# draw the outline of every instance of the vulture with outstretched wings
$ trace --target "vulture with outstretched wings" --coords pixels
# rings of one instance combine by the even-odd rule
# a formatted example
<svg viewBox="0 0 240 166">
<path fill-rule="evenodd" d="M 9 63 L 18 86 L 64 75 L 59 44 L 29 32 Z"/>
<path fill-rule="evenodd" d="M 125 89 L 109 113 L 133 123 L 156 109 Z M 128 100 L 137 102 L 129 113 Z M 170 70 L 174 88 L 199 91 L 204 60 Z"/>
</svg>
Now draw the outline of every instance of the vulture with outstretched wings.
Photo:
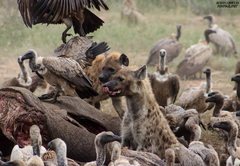
<svg viewBox="0 0 240 166">
<path fill-rule="evenodd" d="M 65 23 L 67 27 L 65 31 L 62 34 L 62 41 L 66 44 L 66 36 L 71 35 L 66 33 L 73 25 L 75 33 L 77 33 L 81 36 L 84 36 L 89 33 L 94 31 L 100 27 L 105 22 L 98 17 L 86 8 L 96 7 L 95 8 L 100 11 L 100 7 L 108 11 L 108 7 L 103 0 L 18 0 L 18 7 L 22 17 L 23 21 L 27 27 L 31 27 L 36 24 L 41 23 L 54 24 L 58 24 Z"/>
</svg>

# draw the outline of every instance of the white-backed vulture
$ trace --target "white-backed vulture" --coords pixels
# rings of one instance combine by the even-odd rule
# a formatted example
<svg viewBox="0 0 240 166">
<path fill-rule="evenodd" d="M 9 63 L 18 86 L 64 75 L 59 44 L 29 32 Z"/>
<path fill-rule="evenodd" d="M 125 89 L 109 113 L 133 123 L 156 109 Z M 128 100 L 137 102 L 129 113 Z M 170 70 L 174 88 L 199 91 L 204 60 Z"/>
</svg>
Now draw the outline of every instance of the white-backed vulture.
<svg viewBox="0 0 240 166">
<path fill-rule="evenodd" d="M 35 72 L 39 73 L 50 85 L 54 86 L 56 92 L 52 101 L 53 103 L 57 101 L 57 97 L 59 93 L 59 92 L 63 91 L 65 95 L 77 96 L 77 95 L 82 98 L 87 98 L 98 95 L 98 94 L 92 87 L 92 83 L 83 71 L 83 70 L 78 62 L 70 58 L 62 57 L 38 57 L 37 53 L 33 50 L 31 49 L 23 56 L 22 56 L 21 60 L 29 59 L 29 66 L 32 71 Z"/>
<path fill-rule="evenodd" d="M 216 31 L 216 33 L 209 35 L 209 41 L 213 43 L 215 46 L 218 54 L 219 50 L 220 50 L 223 56 L 228 56 L 232 53 L 230 52 L 234 52 L 234 54 L 237 54 L 238 51 L 236 45 L 235 41 L 229 32 L 226 31 L 219 27 L 217 24 L 213 24 L 215 19 L 214 20 L 214 16 L 210 15 L 208 15 L 203 18 L 209 20 L 209 28 Z"/>
<path fill-rule="evenodd" d="M 36 75 L 30 77 L 30 75 L 23 61 L 21 61 L 21 57 L 18 58 L 18 63 L 20 67 L 22 73 L 18 74 L 18 77 L 14 77 L 4 82 L 1 88 L 4 88 L 12 86 L 23 87 L 31 91 L 32 92 L 34 92 L 38 86 L 39 87 L 46 88 L 47 84 L 46 82 Z"/>
<path fill-rule="evenodd" d="M 209 44 L 208 46 L 209 40 L 209 35 L 213 33 L 216 33 L 216 31 L 210 29 L 206 29 L 204 33 L 205 37 L 205 40 L 199 40 L 198 44 L 192 45 L 186 50 L 184 59 L 181 61 L 177 67 L 176 74 L 177 74 L 182 77 L 184 76 L 188 77 L 197 73 L 200 72 L 200 77 L 201 75 L 201 73 L 205 65 L 206 65 L 210 58 L 212 53 L 212 48 Z"/>
<path fill-rule="evenodd" d="M 167 68 L 165 65 L 166 61 L 166 56 L 167 58 L 168 54 L 165 49 L 161 49 L 159 53 L 159 64 L 158 71 L 153 73 L 154 74 L 148 73 L 148 76 L 150 80 L 154 95 L 157 102 L 160 106 L 166 106 L 174 103 L 177 97 L 180 87 L 180 81 L 177 75 L 172 75 L 172 74 L 167 72 L 168 69 Z"/>
<path fill-rule="evenodd" d="M 203 142 L 198 141 L 194 141 L 189 144 L 189 148 L 188 149 L 199 155 L 200 155 L 200 156 L 203 160 L 207 166 L 219 166 L 220 162 L 219 161 L 218 155 L 217 153 L 211 145 L 207 147 L 204 146 Z"/>
<path fill-rule="evenodd" d="M 11 152 L 10 161 L 19 160 L 20 160 L 26 163 L 25 164 L 35 155 L 40 156 L 38 157 L 42 156 L 42 154 L 46 152 L 46 150 L 42 145 L 42 138 L 41 136 L 39 127 L 36 125 L 34 125 L 30 127 L 30 136 L 32 144 L 32 145 L 25 146 L 24 148 L 21 148 L 17 145 L 15 145 Z"/>
<path fill-rule="evenodd" d="M 55 151 L 57 158 L 57 160 L 58 166 L 79 166 L 79 164 L 77 164 L 74 160 L 67 158 L 67 146 L 65 142 L 61 139 L 59 138 L 57 138 L 53 140 L 48 143 L 48 146 L 47 144 L 48 149 Z"/>
<path fill-rule="evenodd" d="M 85 164 L 85 166 L 99 166 L 104 164 L 105 162 L 105 165 L 118 164 L 122 163 L 126 164 L 129 162 L 132 165 L 136 164 L 134 165 L 141 164 L 139 165 L 159 166 L 163 166 L 165 165 L 163 161 L 156 155 L 148 152 L 143 152 L 130 150 L 126 147 L 121 148 L 120 140 L 119 136 L 115 135 L 111 132 L 101 132 L 96 136 L 95 141 L 95 146 L 97 157 L 96 161 L 93 161 Z M 127 159 L 128 162 L 126 162 Z"/>
<path fill-rule="evenodd" d="M 98 17 L 86 8 L 96 7 L 95 8 L 100 11 L 100 7 L 108 11 L 108 7 L 103 0 L 40 0 L 36 1 L 22 0 L 18 0 L 18 8 L 21 14 L 23 21 L 27 27 L 33 28 L 31 26 L 39 23 L 56 24 L 66 23 L 67 28 L 62 34 L 62 41 L 66 44 L 66 36 L 71 35 L 66 33 L 73 25 L 75 33 L 77 33 L 81 36 L 84 36 L 89 33 L 94 31 L 100 27 L 105 22 Z"/>
<path fill-rule="evenodd" d="M 240 147 L 237 147 L 236 141 L 237 143 L 238 130 L 239 130 L 237 125 L 234 121 L 230 120 L 226 120 L 226 121 L 217 122 L 213 124 L 213 125 L 214 128 L 218 128 L 224 130 L 228 133 L 227 138 L 228 136 L 227 143 L 227 149 L 230 155 L 230 156 L 227 160 L 227 161 L 226 165 L 231 164 L 236 166 L 235 159 L 240 159 Z M 238 164 L 239 166 L 239 163 Z"/>
<path fill-rule="evenodd" d="M 211 90 L 211 70 L 212 69 L 208 68 L 204 70 L 204 72 L 206 75 L 206 82 L 205 84 L 201 83 L 199 87 L 194 88 L 190 88 L 184 91 L 179 98 L 177 103 L 175 104 L 179 106 L 186 110 L 189 109 L 196 109 L 199 113 L 203 113 L 206 109 L 207 110 L 211 109 L 214 105 L 211 103 L 205 103 L 205 101 L 207 97 L 207 92 L 208 94 Z"/>
<path fill-rule="evenodd" d="M 237 83 L 236 90 L 236 94 L 234 98 L 236 107 L 236 111 L 239 111 L 240 109 L 240 73 L 237 74 L 231 78 L 231 81 L 235 81 Z"/>
<path fill-rule="evenodd" d="M 184 46 L 180 43 L 178 41 L 181 35 L 181 25 L 177 25 L 177 35 L 173 33 L 168 37 L 160 40 L 151 48 L 149 56 L 146 64 L 149 65 L 156 65 L 159 61 L 159 50 L 164 49 L 167 51 L 168 55 L 166 58 L 166 62 L 168 63 L 170 62 L 179 55 L 183 47 Z"/>
<path fill-rule="evenodd" d="M 193 141 L 197 141 L 200 139 L 201 135 L 201 130 L 200 125 L 202 125 L 205 130 L 205 126 L 202 120 L 201 119 L 199 114 L 196 109 L 192 109 L 184 110 L 182 107 L 171 104 L 165 108 L 166 112 L 166 119 L 169 120 L 169 117 L 170 115 L 174 117 L 176 122 L 177 123 L 173 125 L 175 126 L 170 126 L 176 136 L 179 137 L 184 136 L 184 138 L 188 143 L 188 144 Z"/>
</svg>

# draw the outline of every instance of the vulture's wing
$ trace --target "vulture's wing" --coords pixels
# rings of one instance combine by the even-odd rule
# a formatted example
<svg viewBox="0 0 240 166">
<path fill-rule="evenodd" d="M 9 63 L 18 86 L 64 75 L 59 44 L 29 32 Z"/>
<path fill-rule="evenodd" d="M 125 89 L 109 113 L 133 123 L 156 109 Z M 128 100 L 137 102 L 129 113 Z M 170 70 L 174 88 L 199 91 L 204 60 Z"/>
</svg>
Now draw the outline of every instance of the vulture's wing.
<svg viewBox="0 0 240 166">
<path fill-rule="evenodd" d="M 183 44 L 180 43 L 176 41 L 174 42 L 173 42 L 169 44 L 163 46 L 162 48 L 166 50 L 167 53 L 166 58 L 166 62 L 168 63 L 170 62 L 180 54 L 183 47 Z"/>
<path fill-rule="evenodd" d="M 18 8 L 22 17 L 24 23 L 27 27 L 31 27 L 32 29 L 33 22 L 36 18 L 34 17 L 32 12 L 33 6 L 36 6 L 34 5 L 38 2 L 35 0 L 19 0 L 17 1 L 18 5 Z"/>
<path fill-rule="evenodd" d="M 63 78 L 75 86 L 76 90 L 76 91 L 81 98 L 85 98 L 91 96 L 95 96 L 99 94 L 92 88 L 92 84 L 91 81 L 83 71 L 81 67 L 78 62 L 70 58 L 56 57 L 45 57 L 47 58 L 43 58 L 43 64 L 48 70 L 52 72 L 58 76 Z M 79 93 L 82 92 L 84 93 Z"/>
<path fill-rule="evenodd" d="M 173 96 L 173 104 L 175 102 L 178 94 L 179 93 L 180 85 L 179 77 L 177 75 L 173 75 L 172 78 L 172 82 Z"/>
<path fill-rule="evenodd" d="M 174 42 L 177 42 L 175 40 L 170 37 L 169 37 L 162 39 L 157 42 L 152 48 L 150 51 L 150 55 L 158 53 L 156 54 L 159 54 L 160 49 L 165 48 L 162 46 L 167 45 L 168 45 Z"/>
<path fill-rule="evenodd" d="M 212 49 L 211 46 L 201 45 L 200 47 L 196 47 L 198 48 L 191 51 L 189 49 L 189 53 L 190 53 L 187 57 L 189 58 L 186 58 L 181 62 L 180 63 L 177 67 L 177 69 L 176 73 L 181 76 L 189 76 L 195 74 L 203 69 L 206 64 L 210 58 L 212 53 Z"/>
<path fill-rule="evenodd" d="M 108 6 L 105 4 L 103 0 L 38 0 L 36 4 L 33 9 L 34 14 L 35 12 L 35 17 L 38 17 L 42 23 L 57 23 L 61 17 L 68 16 L 72 13 L 81 11 L 86 7 L 90 8 L 93 7 L 100 11 L 100 7 L 101 7 L 106 10 L 108 10 Z"/>
</svg>

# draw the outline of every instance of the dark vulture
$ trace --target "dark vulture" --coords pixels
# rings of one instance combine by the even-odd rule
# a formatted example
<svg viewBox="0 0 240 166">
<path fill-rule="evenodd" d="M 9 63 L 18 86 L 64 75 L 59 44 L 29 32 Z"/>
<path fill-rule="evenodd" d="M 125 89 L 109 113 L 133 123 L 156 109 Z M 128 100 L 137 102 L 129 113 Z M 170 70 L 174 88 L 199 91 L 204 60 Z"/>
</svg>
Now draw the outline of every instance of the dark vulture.
<svg viewBox="0 0 240 166">
<path fill-rule="evenodd" d="M 181 35 L 181 25 L 177 25 L 177 35 L 173 33 L 168 37 L 160 40 L 151 48 L 149 56 L 146 64 L 149 65 L 156 65 L 159 61 L 159 50 L 164 49 L 167 51 L 168 55 L 166 59 L 166 61 L 167 63 L 171 61 L 179 55 L 183 47 L 184 46 L 180 43 L 178 41 Z"/>
<path fill-rule="evenodd" d="M 174 103 L 177 97 L 180 87 L 180 81 L 177 75 L 173 75 L 170 73 L 168 73 L 168 68 L 169 67 L 165 66 L 166 60 L 166 58 L 168 55 L 167 51 L 165 49 L 161 49 L 158 53 L 159 58 L 159 62 L 158 71 L 153 73 L 154 74 L 148 73 L 148 76 L 150 80 L 154 95 L 157 102 L 160 106 L 166 106 Z"/>
<path fill-rule="evenodd" d="M 82 98 L 87 98 L 98 95 L 98 94 L 92 87 L 92 83 L 84 72 L 79 63 L 71 58 L 61 57 L 38 57 L 37 53 L 34 50 L 30 49 L 26 54 L 22 56 L 21 61 L 24 61 L 25 59 L 29 59 L 29 66 L 32 71 L 37 73 L 45 79 L 51 85 L 55 88 L 56 92 L 52 101 L 53 103 L 57 101 L 57 97 L 59 93 L 63 91 L 65 95 L 75 96 L 79 95 L 78 96 Z"/>
<path fill-rule="evenodd" d="M 183 59 L 177 67 L 176 74 L 177 74 L 183 77 L 184 76 L 188 77 L 189 76 L 194 75 L 198 72 L 202 73 L 202 71 L 204 67 L 207 63 L 211 56 L 212 52 L 212 48 L 209 44 L 208 46 L 209 40 L 209 34 L 216 33 L 216 31 L 210 29 L 206 29 L 204 33 L 205 37 L 206 40 L 199 40 L 198 44 L 192 45 L 186 50 L 184 59 Z"/>
<path fill-rule="evenodd" d="M 100 11 L 100 7 L 108 11 L 108 7 L 103 0 L 18 0 L 18 8 L 21 14 L 23 21 L 27 27 L 33 28 L 31 26 L 39 23 L 54 24 L 59 24 L 63 23 L 67 26 L 66 30 L 62 34 L 62 41 L 66 44 L 66 36 L 71 35 L 66 33 L 73 25 L 75 33 L 77 33 L 81 36 L 84 36 L 89 33 L 94 31 L 100 27 L 105 22 L 98 17 L 86 8 L 96 7 L 95 8 Z"/>
<path fill-rule="evenodd" d="M 214 16 L 210 15 L 208 15 L 203 18 L 209 20 L 209 28 L 216 31 L 218 33 L 216 33 L 209 35 L 209 39 L 215 46 L 218 54 L 219 50 L 220 50 L 223 56 L 228 56 L 232 53 L 230 52 L 234 52 L 234 54 L 237 54 L 238 51 L 236 45 L 235 41 L 229 32 L 226 31 L 221 28 L 216 24 L 213 24 L 215 19 L 214 20 Z"/>
</svg>

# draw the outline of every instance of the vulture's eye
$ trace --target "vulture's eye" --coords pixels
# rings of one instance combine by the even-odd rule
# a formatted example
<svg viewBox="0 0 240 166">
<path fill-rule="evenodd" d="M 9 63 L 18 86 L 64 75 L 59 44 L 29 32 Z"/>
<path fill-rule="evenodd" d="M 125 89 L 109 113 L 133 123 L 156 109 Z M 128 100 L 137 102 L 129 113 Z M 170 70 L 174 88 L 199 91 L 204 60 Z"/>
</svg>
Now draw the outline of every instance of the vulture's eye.
<svg viewBox="0 0 240 166">
<path fill-rule="evenodd" d="M 37 68 L 35 69 L 38 69 L 42 66 L 39 64 L 38 63 L 35 67 Z"/>
</svg>

